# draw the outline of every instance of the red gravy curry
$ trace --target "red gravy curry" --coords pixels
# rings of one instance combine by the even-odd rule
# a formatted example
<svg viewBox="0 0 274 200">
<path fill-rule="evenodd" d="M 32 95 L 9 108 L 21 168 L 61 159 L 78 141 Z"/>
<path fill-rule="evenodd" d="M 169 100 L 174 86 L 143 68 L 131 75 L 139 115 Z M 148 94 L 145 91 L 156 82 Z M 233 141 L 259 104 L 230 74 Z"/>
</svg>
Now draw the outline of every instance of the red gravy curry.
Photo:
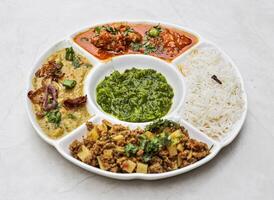
<svg viewBox="0 0 274 200">
<path fill-rule="evenodd" d="M 75 36 L 74 41 L 83 48 L 93 55 L 102 60 L 108 59 L 114 56 L 128 54 L 144 54 L 154 56 L 169 61 L 171 61 L 198 42 L 198 38 L 191 34 L 178 29 L 170 28 L 160 25 L 139 24 L 121 23 L 113 23 L 94 27 L 85 32 L 83 32 Z"/>
</svg>

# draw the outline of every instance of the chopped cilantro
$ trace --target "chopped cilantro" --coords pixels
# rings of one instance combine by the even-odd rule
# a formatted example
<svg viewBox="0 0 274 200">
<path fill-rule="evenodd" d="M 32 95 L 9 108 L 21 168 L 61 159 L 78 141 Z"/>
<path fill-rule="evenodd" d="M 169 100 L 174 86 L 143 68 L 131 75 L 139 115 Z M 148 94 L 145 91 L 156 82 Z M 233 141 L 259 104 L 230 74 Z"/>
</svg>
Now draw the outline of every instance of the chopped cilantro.
<svg viewBox="0 0 274 200">
<path fill-rule="evenodd" d="M 125 35 L 129 35 L 127 34 L 132 33 L 134 32 L 134 29 L 130 27 L 127 27 L 125 31 L 124 32 Z"/>
<path fill-rule="evenodd" d="M 118 30 L 117 29 L 110 26 L 104 26 L 105 30 L 109 32 L 114 35 L 118 33 Z"/>
<path fill-rule="evenodd" d="M 125 153 L 127 156 L 128 157 L 134 156 L 137 152 L 138 151 L 138 147 L 130 143 L 126 145 L 125 148 Z"/>
<path fill-rule="evenodd" d="M 59 126 L 59 125 L 61 121 L 61 114 L 58 109 L 57 109 L 50 111 L 46 113 L 46 115 L 48 122 L 53 123 L 57 126 Z"/>
<path fill-rule="evenodd" d="M 140 43 L 136 43 L 132 42 L 130 45 L 132 50 L 134 51 L 138 51 L 142 48 L 142 44 Z"/>
<path fill-rule="evenodd" d="M 180 128 L 180 124 L 179 124 L 176 122 L 170 120 L 164 119 L 160 119 L 158 120 L 157 120 L 150 124 L 145 127 L 145 131 L 149 131 L 159 133 L 161 133 L 165 128 L 170 127 L 168 128 L 173 128 L 177 129 Z"/>
<path fill-rule="evenodd" d="M 100 33 L 102 29 L 102 27 L 100 26 L 98 26 L 94 28 L 95 32 L 97 33 L 95 34 L 100 34 Z"/>
<path fill-rule="evenodd" d="M 156 51 L 158 49 L 156 47 L 149 42 L 147 42 L 143 45 L 144 49 L 144 54 L 149 54 Z"/>
</svg>

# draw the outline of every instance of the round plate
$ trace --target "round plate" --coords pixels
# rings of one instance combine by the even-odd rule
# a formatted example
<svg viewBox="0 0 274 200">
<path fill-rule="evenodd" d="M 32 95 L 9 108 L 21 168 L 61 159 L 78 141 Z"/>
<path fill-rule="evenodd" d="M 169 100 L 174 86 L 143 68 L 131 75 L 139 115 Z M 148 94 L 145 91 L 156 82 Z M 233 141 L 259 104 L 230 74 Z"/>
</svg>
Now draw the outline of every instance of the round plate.
<svg viewBox="0 0 274 200">
<path fill-rule="evenodd" d="M 148 123 L 131 123 L 121 121 L 105 113 L 100 109 L 95 100 L 95 87 L 99 81 L 109 74 L 114 69 L 123 71 L 124 69 L 134 67 L 151 68 L 156 69 L 164 75 L 172 86 L 175 94 L 173 105 L 170 111 L 164 118 L 172 119 L 178 122 L 188 130 L 190 137 L 197 139 L 213 147 L 210 154 L 201 160 L 195 163 L 183 168 L 168 172 L 156 174 L 148 174 L 134 173 L 130 174 L 116 173 L 105 171 L 95 167 L 86 164 L 72 157 L 69 150 L 69 145 L 76 139 L 81 139 L 86 133 L 86 128 L 84 124 L 74 130 L 61 138 L 55 139 L 49 138 L 42 130 L 38 124 L 32 109 L 31 102 L 26 98 L 27 113 L 32 124 L 39 136 L 49 144 L 54 146 L 62 156 L 74 164 L 93 173 L 112 178 L 124 180 L 135 179 L 155 180 L 170 177 L 187 172 L 204 164 L 214 158 L 220 150 L 231 142 L 238 134 L 245 120 L 247 111 L 247 102 L 246 93 L 244 87 L 243 80 L 236 66 L 228 56 L 214 44 L 207 41 L 198 34 L 186 28 L 179 26 L 157 21 L 125 21 L 131 23 L 159 24 L 169 27 L 179 29 L 192 34 L 198 38 L 198 43 L 193 46 L 170 62 L 167 62 L 155 57 L 144 55 L 123 55 L 104 61 L 98 59 L 86 51 L 73 41 L 74 36 L 88 29 L 86 28 L 81 30 L 67 37 L 55 44 L 40 56 L 29 75 L 26 93 L 32 88 L 32 79 L 36 70 L 41 66 L 45 59 L 53 53 L 61 49 L 72 46 L 76 52 L 84 56 L 92 63 L 93 67 L 85 81 L 84 91 L 88 96 L 87 106 L 89 111 L 93 116 L 89 121 L 96 123 L 100 122 L 102 119 L 106 119 L 114 123 L 118 123 L 131 127 L 129 128 L 143 127 Z M 187 87 L 185 83 L 184 77 L 178 69 L 177 65 L 183 62 L 191 52 L 203 47 L 209 47 L 216 50 L 221 59 L 230 64 L 235 69 L 235 74 L 239 80 L 242 88 L 242 95 L 244 102 L 243 111 L 238 121 L 233 125 L 231 130 L 220 140 L 215 140 L 209 137 L 180 117 L 180 112 L 183 108 Z M 112 23 L 114 22 L 106 22 L 88 26 L 93 27 L 97 25 Z"/>
</svg>

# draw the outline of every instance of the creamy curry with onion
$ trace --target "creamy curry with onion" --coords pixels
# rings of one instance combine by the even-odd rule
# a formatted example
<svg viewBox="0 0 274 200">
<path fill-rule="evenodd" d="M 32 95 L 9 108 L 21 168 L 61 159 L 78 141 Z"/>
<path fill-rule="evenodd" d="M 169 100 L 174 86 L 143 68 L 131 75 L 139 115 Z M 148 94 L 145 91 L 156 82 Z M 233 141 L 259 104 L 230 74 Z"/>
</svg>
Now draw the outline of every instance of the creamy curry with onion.
<svg viewBox="0 0 274 200">
<path fill-rule="evenodd" d="M 85 105 L 87 98 L 83 91 L 83 86 L 85 78 L 92 66 L 86 58 L 78 54 L 70 47 L 56 52 L 47 58 L 43 64 L 36 72 L 32 80 L 32 90 L 28 92 L 28 96 L 32 103 L 35 114 L 39 125 L 48 136 L 52 138 L 57 138 L 71 131 L 87 121 L 91 117 Z"/>
<path fill-rule="evenodd" d="M 119 23 L 113 23 L 94 27 L 75 36 L 74 41 L 91 54 L 102 60 L 110 58 L 117 55 L 130 54 L 144 54 L 154 56 L 168 61 L 172 60 L 197 43 L 198 42 L 198 38 L 192 34 L 181 30 L 160 25 L 141 24 Z"/>
</svg>

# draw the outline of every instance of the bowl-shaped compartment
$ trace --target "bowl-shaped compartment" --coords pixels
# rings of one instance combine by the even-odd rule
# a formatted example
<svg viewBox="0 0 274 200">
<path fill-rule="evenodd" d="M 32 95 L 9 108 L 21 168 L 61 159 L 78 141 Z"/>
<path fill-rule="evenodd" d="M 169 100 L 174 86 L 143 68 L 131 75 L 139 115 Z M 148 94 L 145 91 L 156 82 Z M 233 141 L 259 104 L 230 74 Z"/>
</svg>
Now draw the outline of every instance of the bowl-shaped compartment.
<svg viewBox="0 0 274 200">
<path fill-rule="evenodd" d="M 92 73 L 93 69 L 96 64 L 96 62 L 95 64 L 88 53 L 80 49 L 73 43 L 69 40 L 65 39 L 55 44 L 41 55 L 35 63 L 34 66 L 29 75 L 26 90 L 26 107 L 29 118 L 33 126 L 41 138 L 51 145 L 55 145 L 55 143 L 63 137 L 64 137 L 69 134 L 71 134 L 79 128 L 80 126 L 77 127 L 68 133 L 63 135 L 63 136 L 56 138 L 52 138 L 47 135 L 40 126 L 37 120 L 32 106 L 32 102 L 30 100 L 27 96 L 28 91 L 29 91 L 33 88 L 32 85 L 32 80 L 38 68 L 40 68 L 47 59 L 50 56 L 56 52 L 65 48 L 72 47 L 76 53 L 81 55 L 84 57 L 86 57 L 93 66 L 90 72 L 88 73 Z M 92 115 L 96 114 L 95 113 L 95 112 L 90 105 L 86 104 L 88 112 Z M 86 77 L 84 81 L 84 85 L 86 85 L 87 77 Z"/>
<path fill-rule="evenodd" d="M 108 62 L 99 65 L 95 67 L 93 73 L 88 77 L 86 91 L 89 100 L 91 105 L 92 105 L 94 110 L 101 115 L 110 120 L 117 121 L 118 119 L 103 111 L 96 101 L 96 88 L 99 83 L 107 76 L 108 76 L 115 70 L 122 72 L 128 69 L 136 68 L 139 69 L 153 69 L 162 74 L 166 78 L 168 83 L 173 89 L 174 95 L 172 105 L 169 111 L 165 116 L 170 116 L 174 114 L 181 109 L 185 95 L 185 86 L 183 78 L 175 66 L 160 59 L 149 56 L 141 55 L 125 55 L 123 56 L 119 56 L 114 58 Z"/>
<path fill-rule="evenodd" d="M 84 136 L 86 136 L 88 132 L 86 126 L 83 126 L 77 130 L 74 134 L 69 135 L 61 140 L 56 146 L 57 150 L 61 153 L 61 155 L 74 164 L 88 171 L 104 176 L 117 179 L 124 180 L 139 179 L 150 180 L 154 180 L 166 178 L 170 177 L 187 172 L 204 164 L 214 158 L 221 148 L 221 146 L 216 142 L 200 132 L 189 124 L 183 120 L 179 118 L 170 117 L 169 119 L 173 120 L 179 123 L 187 129 L 189 134 L 190 138 L 196 139 L 205 143 L 211 148 L 210 154 L 204 158 L 196 162 L 195 163 L 179 169 L 167 172 L 154 174 L 130 173 L 132 174 L 124 173 L 116 173 L 108 171 L 105 171 L 96 167 L 91 166 L 85 163 L 78 160 L 71 155 L 69 148 L 70 144 L 75 140 L 82 140 Z M 90 121 L 96 124 L 101 123 L 102 117 L 97 116 L 90 119 Z M 128 126 L 132 129 L 137 128 L 137 124 L 131 124 Z M 141 127 L 142 128 L 146 127 L 143 124 Z M 124 125 L 126 123 L 121 123 Z"/>
</svg>

